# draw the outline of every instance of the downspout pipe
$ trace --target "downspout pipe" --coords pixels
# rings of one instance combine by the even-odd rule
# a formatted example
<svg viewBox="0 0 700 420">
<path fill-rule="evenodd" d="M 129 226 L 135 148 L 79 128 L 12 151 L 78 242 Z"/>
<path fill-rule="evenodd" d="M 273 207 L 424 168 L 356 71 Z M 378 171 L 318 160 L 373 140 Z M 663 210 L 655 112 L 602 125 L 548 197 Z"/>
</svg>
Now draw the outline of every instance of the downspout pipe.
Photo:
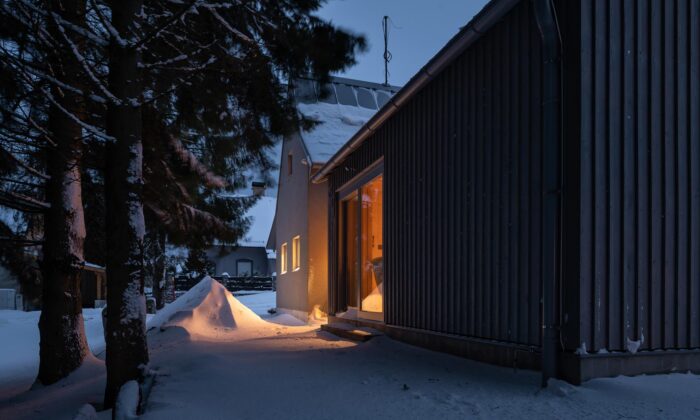
<svg viewBox="0 0 700 420">
<path fill-rule="evenodd" d="M 562 44 L 555 6 L 552 0 L 533 0 L 534 12 L 541 37 L 543 67 L 542 71 L 543 157 L 543 180 L 542 285 L 541 341 L 542 345 L 542 386 L 546 387 L 548 379 L 556 377 L 558 372 L 559 344 L 559 328 L 557 316 L 557 290 L 561 276 L 561 219 L 562 160 Z"/>
</svg>

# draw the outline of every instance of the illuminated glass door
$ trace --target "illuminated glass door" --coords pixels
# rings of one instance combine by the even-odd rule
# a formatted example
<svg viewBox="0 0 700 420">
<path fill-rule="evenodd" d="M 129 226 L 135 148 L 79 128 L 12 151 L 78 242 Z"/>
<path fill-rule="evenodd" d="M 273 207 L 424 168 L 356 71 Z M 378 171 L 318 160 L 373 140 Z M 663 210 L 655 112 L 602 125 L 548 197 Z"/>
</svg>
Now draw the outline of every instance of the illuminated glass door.
<svg viewBox="0 0 700 420">
<path fill-rule="evenodd" d="M 361 187 L 362 198 L 361 219 L 360 227 L 361 231 L 360 239 L 361 245 L 361 268 L 360 309 L 366 312 L 383 313 L 383 225 L 382 210 L 383 202 L 382 198 L 383 188 L 382 176 L 379 176 Z"/>
<path fill-rule="evenodd" d="M 343 277 L 346 289 L 347 307 L 359 310 L 359 317 L 377 320 L 383 320 L 384 273 L 383 244 L 383 175 L 375 175 L 358 187 L 345 191 L 340 202 L 340 252 L 339 256 L 340 270 L 339 274 Z"/>
</svg>

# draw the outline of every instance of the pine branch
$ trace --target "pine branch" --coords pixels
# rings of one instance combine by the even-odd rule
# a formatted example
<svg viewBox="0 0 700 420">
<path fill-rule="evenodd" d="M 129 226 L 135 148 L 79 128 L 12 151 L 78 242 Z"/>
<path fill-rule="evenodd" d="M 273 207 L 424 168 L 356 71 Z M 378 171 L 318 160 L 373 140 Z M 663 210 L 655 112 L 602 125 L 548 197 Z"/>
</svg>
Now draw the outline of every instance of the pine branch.
<svg viewBox="0 0 700 420">
<path fill-rule="evenodd" d="M 161 26 L 154 30 L 148 33 L 137 42 L 134 45 L 135 48 L 140 49 L 153 39 L 157 37 L 167 28 L 171 25 L 185 16 L 195 5 L 199 0 L 192 1 L 185 7 L 177 13 L 173 15 L 167 20 Z"/>
<path fill-rule="evenodd" d="M 6 236 L 0 236 L 0 242 L 8 242 L 14 245 L 19 246 L 34 246 L 43 245 L 44 241 L 42 240 L 36 240 L 16 237 Z"/>
<path fill-rule="evenodd" d="M 70 111 L 65 109 L 53 96 L 50 92 L 43 88 L 41 88 L 42 91 L 52 104 L 54 105 L 62 112 L 76 123 L 88 131 L 100 138 L 107 141 L 115 141 L 114 137 L 102 132 L 98 128 L 84 122 Z"/>
<path fill-rule="evenodd" d="M 225 179 L 213 173 L 204 165 L 198 160 L 196 156 L 192 153 L 177 139 L 169 133 L 166 133 L 168 143 L 181 163 L 185 164 L 189 170 L 201 177 L 205 183 L 205 185 L 211 188 L 225 188 L 228 184 Z"/>
<path fill-rule="evenodd" d="M 159 99 L 168 95 L 175 91 L 180 87 L 186 84 L 194 78 L 200 74 L 196 72 L 191 72 L 188 77 L 179 80 L 179 83 L 172 85 L 171 88 L 157 94 L 152 97 L 147 99 L 143 101 L 143 105 L 148 105 L 153 103 Z"/>
<path fill-rule="evenodd" d="M 15 2 L 23 5 L 45 18 L 48 18 L 50 14 L 60 25 L 83 37 L 94 44 L 101 47 L 109 47 L 109 41 L 94 33 L 87 29 L 81 27 L 65 19 L 58 14 L 47 11 L 25 0 L 15 0 Z M 9 7 L 9 2 L 3 2 L 3 7 L 8 13 L 16 19 L 18 19 L 17 15 L 12 14 L 12 11 Z M 23 20 L 22 23 L 30 29 L 36 29 Z M 52 37 L 42 28 L 43 33 L 50 38 Z"/>
<path fill-rule="evenodd" d="M 0 151 L 3 152 L 20 167 L 31 174 L 43 179 L 48 180 L 49 176 L 31 167 L 26 164 L 12 153 L 4 148 L 5 147 L 0 146 Z"/>
<path fill-rule="evenodd" d="M 43 36 L 45 45 L 50 48 L 55 48 L 58 44 L 46 30 L 44 27 L 39 27 L 31 22 L 31 16 L 28 11 L 18 5 L 17 10 L 24 14 L 24 18 L 13 13 L 14 10 L 9 7 L 9 2 L 2 2 L 2 7 L 7 14 L 26 28 L 30 34 L 34 33 L 38 33 L 40 37 Z M 45 11 L 23 1 L 24 0 L 19 0 L 20 3 L 28 7 L 43 16 L 47 16 Z"/>
<path fill-rule="evenodd" d="M 21 185 L 33 188 L 44 188 L 45 186 L 46 185 L 34 183 L 26 181 L 19 180 L 11 178 L 4 177 L 0 177 L 0 181 L 8 183 L 12 183 L 14 184 Z"/>
<path fill-rule="evenodd" d="M 26 73 L 30 72 L 34 75 L 54 85 L 59 88 L 63 89 L 92 100 L 101 105 L 107 103 L 105 98 L 95 94 L 87 94 L 80 89 L 64 82 L 42 71 L 32 63 L 15 57 L 6 56 L 8 59 L 8 63 L 17 71 Z M 0 46 L 0 51 L 6 52 L 8 51 Z M 105 93 L 112 94 L 105 89 Z M 89 71 L 87 67 L 85 71 Z"/>
<path fill-rule="evenodd" d="M 89 77 L 99 90 L 116 105 L 121 105 L 121 101 L 98 79 L 90 68 L 85 59 L 75 44 L 70 39 L 65 32 L 65 31 L 58 21 L 56 20 L 57 27 L 63 38 L 69 46 L 73 54 L 85 71 Z M 55 20 L 56 13 L 52 14 Z"/>
<path fill-rule="evenodd" d="M 169 166 L 165 161 L 161 160 L 164 170 L 169 181 L 173 183 L 177 188 L 180 193 L 184 199 L 190 202 L 193 200 L 187 189 L 182 183 L 178 181 L 176 176 L 172 172 Z"/>
<path fill-rule="evenodd" d="M 143 64 L 140 66 L 143 68 L 152 68 L 175 69 L 183 69 L 185 68 L 169 67 L 165 67 L 171 64 L 189 60 L 193 57 L 210 49 L 216 45 L 216 41 L 212 41 L 211 43 L 203 45 L 199 45 L 197 49 L 189 53 L 184 53 L 178 49 L 178 55 L 172 58 L 160 61 L 155 63 Z M 199 66 L 192 68 L 194 70 L 200 70 L 213 63 L 217 60 L 213 57 L 210 57 L 208 61 Z"/>
<path fill-rule="evenodd" d="M 214 6 L 209 4 L 205 4 L 200 6 L 208 10 L 226 29 L 237 37 L 241 40 L 257 48 L 258 44 L 252 39 L 237 29 L 233 28 L 218 12 Z"/>
<path fill-rule="evenodd" d="M 49 203 L 20 194 L 9 191 L 0 190 L 0 205 L 24 212 L 35 213 L 42 213 L 51 207 Z"/>
<path fill-rule="evenodd" d="M 174 230 L 185 232 L 196 230 L 206 229 L 214 232 L 221 233 L 230 231 L 231 227 L 222 220 L 211 213 L 196 208 L 186 204 L 176 203 L 166 211 L 151 203 L 146 203 L 146 205 L 157 217 L 162 224 Z"/>
</svg>

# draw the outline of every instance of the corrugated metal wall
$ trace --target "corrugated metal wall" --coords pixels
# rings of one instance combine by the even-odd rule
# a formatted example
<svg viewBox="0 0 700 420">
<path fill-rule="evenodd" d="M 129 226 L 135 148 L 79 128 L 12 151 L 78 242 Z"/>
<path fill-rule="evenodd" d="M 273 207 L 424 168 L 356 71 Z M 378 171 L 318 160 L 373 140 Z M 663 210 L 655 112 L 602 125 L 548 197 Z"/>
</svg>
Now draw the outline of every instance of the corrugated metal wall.
<svg viewBox="0 0 700 420">
<path fill-rule="evenodd" d="M 410 101 L 330 175 L 331 193 L 379 158 L 384 156 L 385 214 L 385 320 L 387 324 L 535 346 L 540 344 L 541 218 L 541 72 L 540 40 L 529 0 L 521 3 Z M 331 312 L 344 309 L 343 286 L 331 281 Z M 337 204 L 331 212 L 331 255 L 336 255 L 335 243 Z M 337 279 L 337 263 L 331 261 L 331 278 Z"/>
<path fill-rule="evenodd" d="M 581 35 L 580 154 L 580 318 L 577 325 L 569 327 L 569 338 L 577 335 L 591 349 L 625 350 L 626 339 L 643 339 L 642 349 L 700 348 L 700 0 L 592 0 L 580 2 Z M 572 348 L 576 339 L 567 341 Z"/>
</svg>

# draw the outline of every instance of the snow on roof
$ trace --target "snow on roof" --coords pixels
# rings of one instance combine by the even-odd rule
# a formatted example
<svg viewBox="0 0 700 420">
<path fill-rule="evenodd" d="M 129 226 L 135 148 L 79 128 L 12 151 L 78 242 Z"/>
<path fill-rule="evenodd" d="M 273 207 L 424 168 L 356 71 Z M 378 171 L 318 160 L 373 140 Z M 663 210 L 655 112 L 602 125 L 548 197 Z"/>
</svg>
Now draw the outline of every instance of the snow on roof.
<svg viewBox="0 0 700 420">
<path fill-rule="evenodd" d="M 318 123 L 309 131 L 302 131 L 301 136 L 313 163 L 320 164 L 327 162 L 390 98 L 397 91 L 397 87 L 339 78 L 333 78 L 331 83 L 325 86 L 323 93 L 318 83 L 308 80 L 299 80 L 295 89 L 295 97 L 297 101 L 297 108 L 302 115 Z"/>
<path fill-rule="evenodd" d="M 309 132 L 302 132 L 302 137 L 313 163 L 326 163 L 376 111 L 357 107 L 335 104 L 318 103 L 314 104 L 299 104 L 298 109 L 305 116 L 320 123 Z"/>
<path fill-rule="evenodd" d="M 251 247 L 265 247 L 270 233 L 274 217 L 276 205 L 276 197 L 261 196 L 256 202 L 247 212 L 246 215 L 250 220 L 250 224 L 249 229 L 244 236 L 238 242 L 238 246 Z"/>
</svg>

